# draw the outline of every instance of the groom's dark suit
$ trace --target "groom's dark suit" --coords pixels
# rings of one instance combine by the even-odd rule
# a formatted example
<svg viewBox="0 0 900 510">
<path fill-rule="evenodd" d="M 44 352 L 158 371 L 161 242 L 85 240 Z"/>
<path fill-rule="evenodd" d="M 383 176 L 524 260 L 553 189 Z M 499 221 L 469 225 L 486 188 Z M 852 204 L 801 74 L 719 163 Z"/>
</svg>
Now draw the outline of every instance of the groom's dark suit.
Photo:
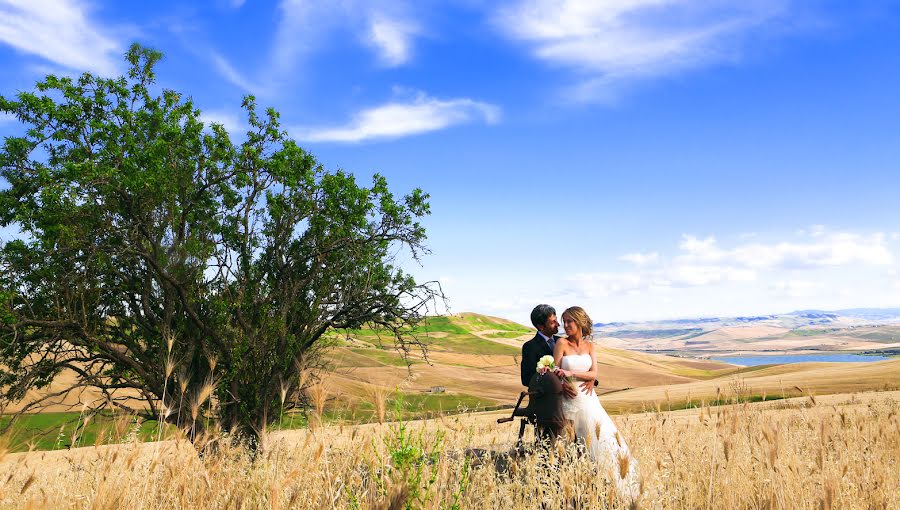
<svg viewBox="0 0 900 510">
<path fill-rule="evenodd" d="M 536 366 L 540 358 L 545 355 L 553 355 L 552 350 L 542 335 L 537 333 L 534 338 L 524 343 L 522 347 L 521 376 L 522 385 L 527 387 L 536 371 Z M 555 334 L 553 338 L 554 343 L 558 338 Z"/>
</svg>

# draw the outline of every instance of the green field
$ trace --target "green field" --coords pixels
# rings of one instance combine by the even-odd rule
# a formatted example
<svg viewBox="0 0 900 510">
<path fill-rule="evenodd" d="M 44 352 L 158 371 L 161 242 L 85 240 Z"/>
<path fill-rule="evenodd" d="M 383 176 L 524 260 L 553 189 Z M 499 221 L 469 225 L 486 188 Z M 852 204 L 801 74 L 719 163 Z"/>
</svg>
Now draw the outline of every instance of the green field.
<svg viewBox="0 0 900 510">
<path fill-rule="evenodd" d="M 387 419 L 394 419 L 399 411 L 403 419 L 412 419 L 428 417 L 444 414 L 454 414 L 459 412 L 481 410 L 497 407 L 497 403 L 492 400 L 480 398 L 472 395 L 459 394 L 404 393 L 398 397 L 388 398 L 386 403 Z M 376 420 L 374 404 L 367 402 L 358 402 L 352 408 L 336 406 L 325 410 L 325 417 L 327 422 L 342 422 L 355 424 L 372 422 Z M 284 422 L 284 428 L 290 428 L 291 417 L 285 417 Z M 302 424 L 304 419 L 298 415 L 292 420 L 300 420 Z"/>
<path fill-rule="evenodd" d="M 485 334 L 486 337 L 491 338 L 499 338 L 510 339 L 517 338 L 523 335 L 523 334 L 530 333 L 530 331 L 523 332 L 517 331 L 500 331 L 493 333 Z"/>
<path fill-rule="evenodd" d="M 877 342 L 888 343 L 892 343 L 900 341 L 900 330 L 893 328 L 885 328 L 881 330 L 869 331 L 862 333 L 854 333 L 850 335 L 856 338 Z"/>
<path fill-rule="evenodd" d="M 501 330 L 496 333 L 488 336 L 492 338 L 515 338 L 531 331 L 520 325 L 495 321 L 483 316 L 441 316 L 427 318 L 424 323 L 410 331 L 410 335 L 415 335 L 432 350 L 482 355 L 518 355 L 520 348 L 490 341 L 474 335 L 472 331 L 491 330 Z M 351 346 L 346 340 L 348 336 L 357 341 L 361 341 L 379 348 L 393 345 L 393 336 L 384 332 L 366 328 L 350 330 L 338 330 L 333 333 L 331 339 L 338 346 Z M 384 363 L 399 366 L 407 365 L 398 355 L 394 359 L 392 350 L 384 349 L 381 354 L 371 354 L 367 349 L 351 348 L 353 352 L 363 355 Z"/>
<path fill-rule="evenodd" d="M 26 414 L 20 417 L 7 434 L 11 451 L 44 450 L 62 449 L 72 447 L 114 443 L 133 438 L 144 442 L 165 436 L 173 431 L 168 425 L 160 429 L 156 421 L 144 421 L 125 415 L 99 414 L 89 419 L 85 426 L 83 414 L 72 412 L 57 412 L 53 413 Z M 5 426 L 10 420 L 10 416 L 0 416 L 0 427 Z"/>
<path fill-rule="evenodd" d="M 839 330 L 833 329 L 795 329 L 788 332 L 787 335 L 792 336 L 799 336 L 803 337 L 808 336 L 818 336 L 825 335 Z"/>
<path fill-rule="evenodd" d="M 469 315 L 454 319 L 465 321 L 463 322 L 472 327 L 472 331 L 483 330 L 498 330 L 518 333 L 517 336 L 531 332 L 532 329 L 519 324 L 513 323 L 501 322 L 492 320 L 488 317 L 479 315 Z"/>
<path fill-rule="evenodd" d="M 521 348 L 498 343 L 467 334 L 468 335 L 452 335 L 438 339 L 429 342 L 429 348 L 436 351 L 446 351 L 467 354 L 490 355 L 517 355 L 521 352 Z"/>
<path fill-rule="evenodd" d="M 71 412 L 23 414 L 4 437 L 0 438 L 0 448 L 5 444 L 11 452 L 54 450 L 133 441 L 149 441 L 164 439 L 177 432 L 169 424 L 159 428 L 159 421 L 144 421 L 125 415 L 100 414 L 92 417 L 85 426 L 83 414 Z M 460 412 L 498 408 L 497 403 L 492 400 L 464 394 L 449 394 L 401 393 L 386 399 L 386 419 L 393 420 L 399 415 L 404 419 L 413 419 Z M 323 415 L 325 423 L 369 423 L 377 419 L 373 403 L 363 402 L 351 407 L 338 404 L 325 409 Z M 270 428 L 280 430 L 304 428 L 308 425 L 307 417 L 301 412 L 287 413 Z M 10 421 L 10 416 L 0 416 L 0 426 L 6 425 Z"/>
</svg>

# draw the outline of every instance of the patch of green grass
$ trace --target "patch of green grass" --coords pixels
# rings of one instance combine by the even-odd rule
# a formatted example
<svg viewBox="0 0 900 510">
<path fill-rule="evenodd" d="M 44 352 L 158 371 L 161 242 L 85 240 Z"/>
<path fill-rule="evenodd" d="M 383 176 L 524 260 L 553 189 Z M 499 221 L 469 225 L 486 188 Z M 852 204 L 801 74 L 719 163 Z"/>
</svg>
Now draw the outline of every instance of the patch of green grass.
<svg viewBox="0 0 900 510">
<path fill-rule="evenodd" d="M 721 398 L 718 400 L 712 400 L 706 401 L 699 399 L 689 401 L 685 400 L 668 403 L 664 402 L 657 402 L 661 411 L 674 411 L 688 409 L 697 409 L 703 407 L 713 407 L 725 405 L 731 405 L 743 403 L 751 403 L 775 401 L 798 396 L 799 395 L 788 395 L 784 396 L 778 395 L 766 395 L 765 398 L 761 395 L 749 395 L 742 398 L 738 401 L 732 398 Z M 655 411 L 655 408 L 650 410 Z"/>
<path fill-rule="evenodd" d="M 512 339 L 517 338 L 528 332 L 523 333 L 518 331 L 502 331 L 484 335 L 489 338 L 499 338 Z"/>
<path fill-rule="evenodd" d="M 478 329 L 489 329 L 513 332 L 517 332 L 520 334 L 530 333 L 531 329 L 518 324 L 495 321 L 485 316 L 465 316 L 460 319 Z"/>
<path fill-rule="evenodd" d="M 724 371 L 728 371 L 730 369 L 721 369 L 711 370 L 680 366 L 677 366 L 671 369 L 671 374 L 697 379 L 708 379 L 720 376 Z"/>
<path fill-rule="evenodd" d="M 160 436 L 164 438 L 175 431 L 171 426 L 165 425 L 160 433 L 158 421 L 143 421 L 133 417 L 103 413 L 91 417 L 85 426 L 83 414 L 72 412 L 57 412 L 28 414 L 20 416 L 8 432 L 11 442 L 11 451 L 46 450 L 63 449 L 76 446 L 91 446 L 97 444 L 110 444 L 133 438 L 142 441 L 153 440 Z M 12 417 L 8 416 L 0 416 L 0 427 L 5 426 Z M 122 420 L 119 424 L 121 430 L 117 430 L 117 420 Z"/>
<path fill-rule="evenodd" d="M 886 329 L 882 330 L 871 331 L 864 333 L 852 334 L 853 337 L 876 342 L 891 343 L 900 341 L 900 331 L 893 329 Z"/>
<path fill-rule="evenodd" d="M 517 355 L 521 352 L 520 348 L 503 344 L 480 338 L 470 334 L 464 335 L 452 335 L 442 338 L 434 339 L 429 342 L 429 348 L 438 351 L 446 351 L 459 353 L 485 355 Z"/>
<path fill-rule="evenodd" d="M 399 408 L 403 420 L 426 418 L 444 414 L 455 414 L 461 412 L 492 410 L 507 406 L 500 406 L 492 400 L 464 394 L 401 393 L 388 397 L 386 404 L 386 420 L 393 420 L 397 418 L 396 413 Z M 324 410 L 323 417 L 326 424 L 346 423 L 353 424 L 370 423 L 376 421 L 374 404 L 368 402 L 358 402 L 351 408 L 345 403 L 339 403 Z M 280 421 L 272 427 L 276 429 L 294 429 L 308 427 L 307 418 L 301 413 L 286 413 Z"/>
<path fill-rule="evenodd" d="M 763 395 L 749 395 L 738 400 L 729 398 L 724 398 L 717 400 L 702 402 L 705 407 L 711 407 L 725 405 L 732 405 L 738 403 L 753 403 L 767 401 L 765 402 L 780 400 L 790 397 L 783 397 L 779 395 L 767 395 L 764 399 Z M 684 401 L 672 405 L 672 410 L 701 408 L 701 401 Z"/>
<path fill-rule="evenodd" d="M 799 336 L 803 337 L 810 336 L 818 336 L 823 335 L 837 331 L 836 329 L 793 329 L 786 334 L 789 336 Z"/>
<path fill-rule="evenodd" d="M 470 334 L 469 330 L 451 321 L 450 317 L 442 316 L 438 316 L 436 317 L 429 317 L 424 320 L 423 323 L 412 330 L 413 334 L 422 334 L 432 332 L 442 332 L 450 334 Z"/>
</svg>

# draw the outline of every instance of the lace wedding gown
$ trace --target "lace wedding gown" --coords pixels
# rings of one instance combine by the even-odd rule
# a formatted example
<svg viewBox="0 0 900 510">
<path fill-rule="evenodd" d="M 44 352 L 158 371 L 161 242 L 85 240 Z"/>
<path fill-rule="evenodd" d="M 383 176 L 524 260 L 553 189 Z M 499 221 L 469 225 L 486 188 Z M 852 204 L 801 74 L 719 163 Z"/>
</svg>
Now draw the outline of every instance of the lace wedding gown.
<svg viewBox="0 0 900 510">
<path fill-rule="evenodd" d="M 570 399 L 566 397 L 563 401 L 563 415 L 573 422 L 577 442 L 584 445 L 591 457 L 598 465 L 602 472 L 609 474 L 611 480 L 616 482 L 620 495 L 636 499 L 640 492 L 640 485 L 636 462 L 632 455 L 626 442 L 592 390 L 588 395 L 579 389 L 577 396 Z M 585 372 L 591 370 L 592 363 L 590 354 L 563 355 L 560 366 L 563 370 L 576 372 Z"/>
</svg>

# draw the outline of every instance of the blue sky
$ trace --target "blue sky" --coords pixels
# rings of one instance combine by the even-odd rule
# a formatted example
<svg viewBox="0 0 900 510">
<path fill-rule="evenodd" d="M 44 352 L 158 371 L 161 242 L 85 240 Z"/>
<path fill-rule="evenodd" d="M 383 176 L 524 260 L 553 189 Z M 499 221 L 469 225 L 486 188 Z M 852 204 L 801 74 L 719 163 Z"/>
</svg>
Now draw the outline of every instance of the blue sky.
<svg viewBox="0 0 900 510">
<path fill-rule="evenodd" d="M 549 0 L 333 1 L 88 2 L 81 0 L 0 0 L 0 94 L 29 89 L 45 73 L 74 74 L 86 70 L 110 76 L 124 71 L 121 56 L 133 40 L 166 53 L 158 71 L 161 85 L 191 94 L 207 120 L 219 122 L 239 138 L 243 125 L 239 107 L 243 94 L 256 94 L 260 105 L 278 108 L 287 131 L 331 169 L 344 168 L 366 181 L 373 172 L 383 173 L 397 192 L 421 187 L 431 194 L 433 215 L 426 220 L 432 254 L 409 268 L 422 280 L 441 280 L 453 311 L 478 311 L 528 323 L 528 311 L 540 301 L 562 308 L 579 303 L 598 321 L 783 312 L 795 309 L 900 305 L 900 201 L 900 5 L 896 2 L 668 0 L 553 1 Z M 0 136 L 20 129 L 14 119 L 0 116 Z"/>
</svg>

